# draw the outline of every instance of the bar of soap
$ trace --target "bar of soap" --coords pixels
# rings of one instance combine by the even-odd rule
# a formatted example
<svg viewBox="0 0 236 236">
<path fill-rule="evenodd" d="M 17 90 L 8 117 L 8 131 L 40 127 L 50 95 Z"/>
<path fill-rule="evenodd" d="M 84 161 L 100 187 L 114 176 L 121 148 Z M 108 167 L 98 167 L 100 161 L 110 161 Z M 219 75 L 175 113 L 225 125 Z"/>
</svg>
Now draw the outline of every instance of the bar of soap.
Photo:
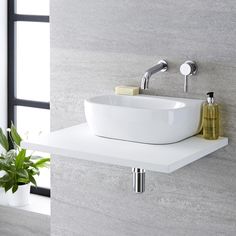
<svg viewBox="0 0 236 236">
<path fill-rule="evenodd" d="M 139 87 L 127 86 L 119 86 L 115 87 L 115 94 L 120 95 L 128 95 L 132 96 L 140 94 L 139 93 Z"/>
</svg>

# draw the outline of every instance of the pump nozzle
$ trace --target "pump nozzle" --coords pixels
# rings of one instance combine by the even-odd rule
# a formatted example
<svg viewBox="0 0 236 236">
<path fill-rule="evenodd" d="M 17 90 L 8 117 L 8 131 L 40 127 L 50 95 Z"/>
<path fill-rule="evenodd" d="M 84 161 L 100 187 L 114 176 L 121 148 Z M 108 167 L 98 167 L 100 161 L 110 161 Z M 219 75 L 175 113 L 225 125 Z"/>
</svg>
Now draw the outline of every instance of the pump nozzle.
<svg viewBox="0 0 236 236">
<path fill-rule="evenodd" d="M 209 92 L 205 95 L 207 95 L 207 102 L 210 104 L 214 103 L 214 92 Z"/>
<path fill-rule="evenodd" d="M 208 92 L 207 95 L 208 97 L 213 98 L 214 96 L 214 92 Z"/>
</svg>

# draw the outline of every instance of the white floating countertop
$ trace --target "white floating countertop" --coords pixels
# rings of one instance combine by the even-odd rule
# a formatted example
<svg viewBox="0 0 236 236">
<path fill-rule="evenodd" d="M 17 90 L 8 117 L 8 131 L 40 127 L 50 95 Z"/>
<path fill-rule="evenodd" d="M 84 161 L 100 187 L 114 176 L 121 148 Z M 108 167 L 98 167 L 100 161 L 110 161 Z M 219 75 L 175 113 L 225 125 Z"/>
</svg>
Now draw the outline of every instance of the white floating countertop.
<svg viewBox="0 0 236 236">
<path fill-rule="evenodd" d="M 21 144 L 22 147 L 32 150 L 45 152 L 62 156 L 110 164 L 122 166 L 135 167 L 165 173 L 170 173 L 219 149 L 227 145 L 228 143 L 228 138 L 221 137 L 217 140 L 212 141 L 203 139 L 200 135 L 192 137 L 177 143 L 162 145 L 155 145 L 130 142 L 98 137 L 91 133 L 86 123 L 83 124 L 60 130 L 51 133 L 45 136 L 41 136 L 31 140 L 23 141 Z"/>
</svg>

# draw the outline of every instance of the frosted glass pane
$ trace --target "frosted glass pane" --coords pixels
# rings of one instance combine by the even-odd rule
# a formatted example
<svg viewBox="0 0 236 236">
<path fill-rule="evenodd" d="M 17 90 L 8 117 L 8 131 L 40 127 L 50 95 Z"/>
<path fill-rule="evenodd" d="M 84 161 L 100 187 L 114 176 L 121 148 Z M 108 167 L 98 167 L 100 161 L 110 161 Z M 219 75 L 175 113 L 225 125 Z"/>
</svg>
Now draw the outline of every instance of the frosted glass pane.
<svg viewBox="0 0 236 236">
<path fill-rule="evenodd" d="M 50 110 L 44 109 L 25 107 L 21 106 L 17 106 L 16 108 L 17 128 L 18 131 L 24 139 L 25 139 L 39 135 L 44 134 L 46 134 L 50 132 Z"/>
<path fill-rule="evenodd" d="M 37 184 L 39 187 L 50 188 L 50 168 L 44 168 L 40 169 L 40 175 L 35 177 Z"/>
<path fill-rule="evenodd" d="M 17 121 L 17 129 L 20 134 L 24 140 L 34 136 L 36 136 L 49 133 L 50 131 L 50 111 L 51 110 L 34 108 L 18 106 L 16 107 Z M 40 170 L 40 176 L 37 176 L 36 179 L 38 186 L 48 188 L 50 188 L 50 169 L 48 168 L 44 168 Z M 40 152 L 35 152 L 34 150 L 33 154 L 38 156 L 47 157 L 49 156 L 49 154 Z"/>
<path fill-rule="evenodd" d="M 16 13 L 21 14 L 42 15 L 49 15 L 49 0 L 16 0 Z"/>
<path fill-rule="evenodd" d="M 16 45 L 16 75 L 17 87 L 16 94 L 17 98 L 26 99 L 31 100 L 44 101 L 48 102 L 50 94 L 50 46 L 49 23 L 23 22 L 17 22 L 16 25 L 17 40 Z"/>
</svg>

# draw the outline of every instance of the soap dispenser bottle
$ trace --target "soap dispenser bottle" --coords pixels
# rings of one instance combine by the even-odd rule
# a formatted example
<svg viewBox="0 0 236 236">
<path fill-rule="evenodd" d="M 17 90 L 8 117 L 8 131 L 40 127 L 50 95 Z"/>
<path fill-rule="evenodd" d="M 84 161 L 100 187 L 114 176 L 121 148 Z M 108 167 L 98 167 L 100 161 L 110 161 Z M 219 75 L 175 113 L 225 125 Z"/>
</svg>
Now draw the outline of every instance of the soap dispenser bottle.
<svg viewBox="0 0 236 236">
<path fill-rule="evenodd" d="M 220 124 L 219 111 L 219 105 L 215 103 L 214 98 L 214 92 L 208 92 L 207 95 L 207 100 L 203 105 L 203 137 L 206 139 L 210 140 L 214 140 L 218 139 L 219 135 Z"/>
</svg>

